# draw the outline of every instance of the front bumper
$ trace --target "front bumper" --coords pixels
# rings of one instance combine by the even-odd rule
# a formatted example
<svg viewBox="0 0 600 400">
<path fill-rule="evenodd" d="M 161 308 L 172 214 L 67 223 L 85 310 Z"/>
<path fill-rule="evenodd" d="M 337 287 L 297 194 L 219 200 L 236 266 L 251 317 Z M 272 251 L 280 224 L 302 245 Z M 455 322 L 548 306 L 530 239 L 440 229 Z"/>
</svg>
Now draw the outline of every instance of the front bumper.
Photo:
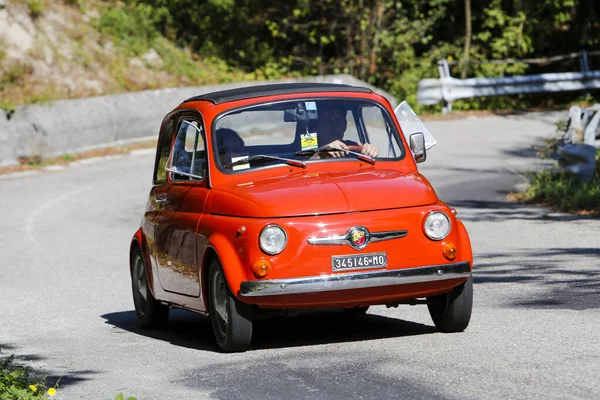
<svg viewBox="0 0 600 400">
<path fill-rule="evenodd" d="M 373 272 L 350 273 L 299 278 L 255 281 L 245 281 L 241 283 L 240 294 L 245 297 L 299 294 L 379 287 L 397 285 L 431 282 L 471 277 L 471 271 L 469 262 L 459 262 L 459 263 L 381 271 Z"/>
</svg>

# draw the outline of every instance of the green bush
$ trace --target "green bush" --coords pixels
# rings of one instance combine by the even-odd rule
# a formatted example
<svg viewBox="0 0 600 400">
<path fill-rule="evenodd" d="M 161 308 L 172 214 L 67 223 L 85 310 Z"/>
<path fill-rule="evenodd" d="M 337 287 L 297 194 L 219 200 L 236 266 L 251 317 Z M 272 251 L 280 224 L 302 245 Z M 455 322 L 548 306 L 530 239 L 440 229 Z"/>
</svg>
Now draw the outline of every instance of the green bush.
<svg viewBox="0 0 600 400">
<path fill-rule="evenodd" d="M 585 213 L 595 215 L 600 215 L 600 150 L 596 155 L 596 164 L 594 177 L 591 182 L 583 182 L 575 176 L 563 171 L 556 171 L 546 170 L 536 173 L 531 176 L 531 185 L 526 194 L 526 200 L 530 202 L 547 204 L 556 208 L 560 211 Z"/>
<path fill-rule="evenodd" d="M 40 17 L 46 10 L 46 5 L 44 0 L 28 0 L 27 4 L 29 13 L 33 19 Z"/>
<path fill-rule="evenodd" d="M 19 368 L 14 366 L 14 355 L 8 357 L 0 360 L 0 400 L 11 400 L 15 399 L 24 400 L 30 400 L 45 399 L 57 393 L 54 387 L 50 388 L 46 388 L 45 382 L 41 379 L 33 379 L 28 368 Z"/>
<path fill-rule="evenodd" d="M 160 34 L 155 26 L 164 16 L 162 9 L 153 7 L 145 4 L 129 4 L 122 7 L 123 8 L 114 6 L 102 11 L 99 17 L 95 22 L 95 26 L 103 36 L 112 38 L 115 42 L 128 52 L 138 55 L 144 54 L 151 47 L 153 42 Z"/>
</svg>

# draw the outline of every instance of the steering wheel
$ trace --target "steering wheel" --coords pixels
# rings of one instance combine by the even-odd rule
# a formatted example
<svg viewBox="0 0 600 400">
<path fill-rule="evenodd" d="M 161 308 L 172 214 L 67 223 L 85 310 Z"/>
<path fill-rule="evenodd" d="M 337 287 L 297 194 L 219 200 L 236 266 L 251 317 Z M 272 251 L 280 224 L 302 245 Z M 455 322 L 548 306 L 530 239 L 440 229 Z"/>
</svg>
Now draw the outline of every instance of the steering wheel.
<svg viewBox="0 0 600 400">
<path fill-rule="evenodd" d="M 359 145 L 347 145 L 348 149 L 351 151 L 358 152 L 356 153 L 361 153 L 362 151 L 363 146 Z"/>
</svg>

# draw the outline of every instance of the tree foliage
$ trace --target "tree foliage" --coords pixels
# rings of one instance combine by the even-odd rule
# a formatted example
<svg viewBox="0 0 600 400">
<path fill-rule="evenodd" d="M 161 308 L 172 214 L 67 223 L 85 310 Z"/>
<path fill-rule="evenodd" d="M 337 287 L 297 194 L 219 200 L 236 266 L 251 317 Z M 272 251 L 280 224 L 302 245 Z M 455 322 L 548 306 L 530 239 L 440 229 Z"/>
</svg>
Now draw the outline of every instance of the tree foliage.
<svg viewBox="0 0 600 400">
<path fill-rule="evenodd" d="M 159 32 L 202 54 L 219 57 L 234 66 L 267 78 L 275 78 L 286 75 L 348 73 L 390 91 L 397 96 L 414 102 L 418 80 L 428 77 L 438 77 L 436 61 L 442 58 L 480 60 L 534 57 L 545 57 L 577 51 L 598 49 L 600 42 L 600 2 L 593 0 L 496 0 L 470 2 L 472 34 L 468 55 L 464 55 L 465 41 L 465 0 L 285 0 L 130 0 L 155 9 L 153 20 Z M 452 72 L 457 76 L 466 68 L 466 76 L 494 76 L 579 69 L 576 60 L 545 66 L 529 66 L 523 63 L 455 65 Z M 465 107 L 488 106 L 498 100 L 488 99 L 461 103 Z"/>
</svg>

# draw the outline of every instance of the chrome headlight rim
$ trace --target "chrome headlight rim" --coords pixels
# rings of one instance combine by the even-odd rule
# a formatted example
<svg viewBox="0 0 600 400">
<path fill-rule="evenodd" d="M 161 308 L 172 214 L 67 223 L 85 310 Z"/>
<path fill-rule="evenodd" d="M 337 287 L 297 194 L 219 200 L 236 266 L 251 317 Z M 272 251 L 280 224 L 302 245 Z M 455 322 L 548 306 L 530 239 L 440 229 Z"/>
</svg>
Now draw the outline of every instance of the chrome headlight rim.
<svg viewBox="0 0 600 400">
<path fill-rule="evenodd" d="M 266 225 L 261 229 L 261 230 L 258 236 L 258 244 L 260 249 L 266 254 L 271 255 L 275 255 L 279 254 L 287 247 L 288 239 L 287 233 L 284 228 L 277 224 L 271 223 Z M 274 252 L 270 251 L 269 251 L 263 247 L 261 239 L 264 232 L 270 228 L 277 228 L 282 232 L 284 237 L 284 241 L 283 245 L 280 250 Z"/>
<path fill-rule="evenodd" d="M 448 236 L 452 230 L 452 223 L 450 218 L 446 212 L 438 210 L 434 210 L 436 211 L 431 211 L 427 214 L 423 220 L 422 228 L 424 233 L 426 237 L 433 241 L 441 241 L 448 237 Z M 431 216 L 436 214 L 440 214 L 447 220 L 448 224 L 448 229 L 446 233 L 442 236 L 438 237 L 434 237 L 427 232 L 426 225 L 428 220 Z"/>
</svg>

